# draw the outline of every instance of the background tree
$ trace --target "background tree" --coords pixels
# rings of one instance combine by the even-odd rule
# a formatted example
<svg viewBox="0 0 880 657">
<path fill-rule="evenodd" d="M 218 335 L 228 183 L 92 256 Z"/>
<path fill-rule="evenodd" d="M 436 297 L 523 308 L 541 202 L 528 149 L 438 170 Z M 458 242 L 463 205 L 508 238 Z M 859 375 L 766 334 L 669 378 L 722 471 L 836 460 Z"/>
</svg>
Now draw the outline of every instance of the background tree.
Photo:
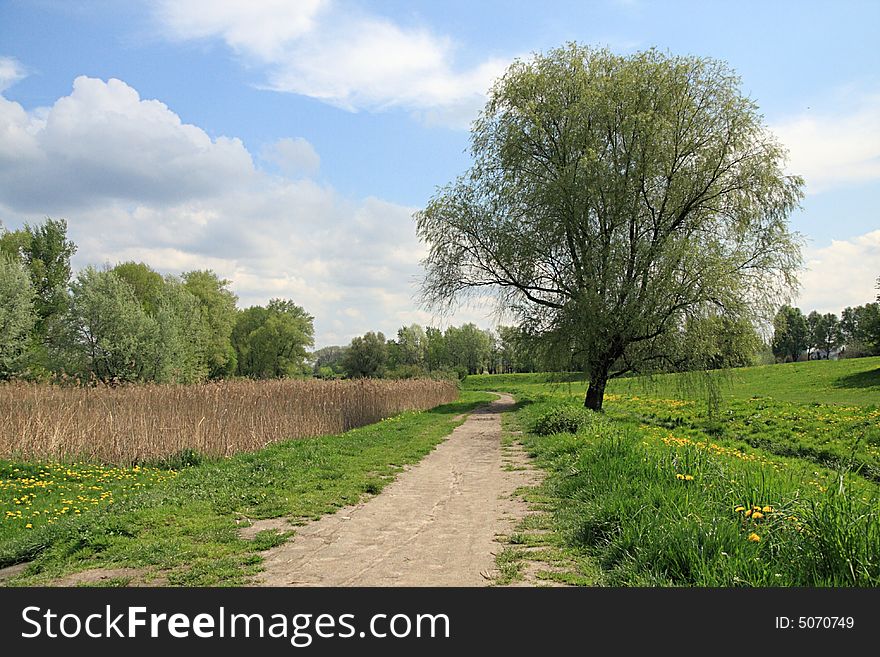
<svg viewBox="0 0 880 657">
<path fill-rule="evenodd" d="M 33 286 L 29 275 L 23 264 L 6 253 L 0 253 L 0 379 L 7 379 L 22 373 L 27 367 L 32 332 L 37 320 L 33 302 L 34 296 Z"/>
<path fill-rule="evenodd" d="M 609 375 L 650 369 L 671 332 L 679 331 L 689 316 L 706 314 L 708 308 L 737 319 L 768 311 L 775 299 L 791 285 L 800 260 L 798 241 L 789 232 L 786 219 L 802 197 L 802 179 L 783 175 L 785 152 L 764 127 L 755 104 L 739 92 L 739 81 L 727 66 L 714 60 L 667 56 L 655 50 L 624 57 L 572 44 L 526 61 L 516 61 L 496 84 L 472 132 L 471 152 L 475 162 L 468 173 L 440 191 L 416 217 L 419 237 L 429 245 L 422 292 L 428 306 L 445 306 L 467 295 L 495 289 L 501 304 L 533 331 L 561 337 L 576 353 L 590 380 L 584 405 L 600 410 Z"/>
<path fill-rule="evenodd" d="M 342 364 L 347 347 L 333 345 L 314 351 L 311 355 L 310 359 L 312 363 L 314 376 L 325 379 L 340 378 L 344 375 L 344 369 Z"/>
<path fill-rule="evenodd" d="M 155 319 L 158 346 L 156 353 L 156 363 L 154 367 L 154 380 L 166 383 L 196 383 L 206 379 L 209 372 L 206 349 L 211 337 L 205 333 L 205 325 L 201 317 L 201 303 L 179 280 L 170 277 L 163 281 L 155 296 L 155 311 L 150 315 Z M 144 299 L 133 289 L 143 308 Z"/>
<path fill-rule="evenodd" d="M 459 327 L 449 326 L 444 335 L 448 362 L 453 367 L 463 368 L 467 374 L 476 374 L 482 372 L 487 367 L 491 352 L 492 341 L 488 333 L 480 329 L 472 322 Z"/>
<path fill-rule="evenodd" d="M 793 361 L 797 361 L 801 353 L 807 349 L 809 342 L 807 321 L 799 308 L 783 305 L 776 314 L 773 321 L 774 331 L 771 346 L 774 355 L 781 359 L 789 358 Z"/>
<path fill-rule="evenodd" d="M 426 336 L 424 329 L 419 324 L 413 324 L 409 326 L 400 328 L 397 333 L 397 343 L 399 350 L 400 363 L 404 365 L 419 366 L 423 365 L 425 358 Z"/>
<path fill-rule="evenodd" d="M 46 335 L 53 320 L 67 311 L 67 287 L 71 278 L 71 258 L 76 251 L 76 245 L 66 237 L 67 221 L 48 218 L 38 226 L 25 225 L 24 230 L 26 237 L 22 253 L 22 259 L 30 274 L 35 293 L 35 309 L 38 317 L 36 329 L 39 334 Z"/>
<path fill-rule="evenodd" d="M 69 310 L 64 322 L 67 332 L 66 354 L 67 369 L 73 373 L 91 375 L 103 382 L 130 382 L 154 379 L 159 355 L 158 328 L 155 320 L 145 312 L 130 286 L 111 271 L 99 271 L 90 266 L 79 273 L 75 281 L 70 284 L 71 293 Z"/>
<path fill-rule="evenodd" d="M 307 348 L 313 345 L 313 318 L 291 300 L 272 299 L 266 307 L 254 306 L 240 313 L 232 334 L 232 343 L 236 351 L 238 374 L 254 378 L 275 378 L 301 376 L 310 373 L 306 360 L 308 355 Z"/>
<path fill-rule="evenodd" d="M 212 270 L 195 270 L 183 274 L 182 279 L 187 290 L 199 300 L 201 311 L 200 315 L 204 333 L 208 338 L 206 349 L 207 366 L 210 378 L 220 378 L 231 375 L 236 371 L 236 352 L 232 344 L 232 333 L 237 317 L 237 296 L 229 289 L 230 281 L 220 278 Z"/>
<path fill-rule="evenodd" d="M 826 313 L 821 315 L 813 337 L 814 345 L 818 352 L 824 352 L 826 360 L 830 357 L 830 352 L 842 344 L 842 333 L 839 320 L 834 313 Z"/>
<path fill-rule="evenodd" d="M 445 339 L 443 332 L 439 329 L 435 327 L 427 327 L 425 330 L 425 366 L 429 372 L 436 371 L 448 366 L 448 360 Z"/>
<path fill-rule="evenodd" d="M 162 276 L 146 264 L 131 261 L 118 264 L 111 269 L 116 276 L 128 284 L 146 312 L 152 315 L 158 310 L 159 300 L 165 286 L 165 282 Z"/>
<path fill-rule="evenodd" d="M 356 337 L 351 341 L 343 360 L 343 367 L 348 377 L 353 378 L 379 378 L 383 376 L 387 367 L 387 361 L 388 357 L 386 341 L 383 333 L 368 332 L 363 337 Z"/>
<path fill-rule="evenodd" d="M 812 351 L 819 351 L 824 331 L 822 315 L 813 309 L 806 317 L 807 329 L 806 339 L 807 345 L 807 355 L 808 361 L 812 356 Z"/>
</svg>

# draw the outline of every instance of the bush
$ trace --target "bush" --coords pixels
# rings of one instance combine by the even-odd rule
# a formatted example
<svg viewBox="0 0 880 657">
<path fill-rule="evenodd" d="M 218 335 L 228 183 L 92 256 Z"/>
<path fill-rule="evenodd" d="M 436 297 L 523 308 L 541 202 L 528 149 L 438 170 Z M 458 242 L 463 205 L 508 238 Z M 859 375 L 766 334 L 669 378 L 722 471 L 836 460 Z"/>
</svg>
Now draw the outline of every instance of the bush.
<svg viewBox="0 0 880 657">
<path fill-rule="evenodd" d="M 593 419 L 593 412 L 581 406 L 569 405 L 560 405 L 551 408 L 536 419 L 532 428 L 532 432 L 542 436 L 565 432 L 576 433 L 583 427 L 591 424 Z"/>
</svg>

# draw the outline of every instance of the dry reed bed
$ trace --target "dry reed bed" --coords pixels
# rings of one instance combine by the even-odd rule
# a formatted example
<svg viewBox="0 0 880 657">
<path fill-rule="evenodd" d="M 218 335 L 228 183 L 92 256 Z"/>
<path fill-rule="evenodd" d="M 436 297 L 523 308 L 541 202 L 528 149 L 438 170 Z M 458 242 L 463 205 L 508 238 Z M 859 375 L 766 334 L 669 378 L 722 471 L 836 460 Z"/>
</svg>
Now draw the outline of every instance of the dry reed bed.
<svg viewBox="0 0 880 657">
<path fill-rule="evenodd" d="M 158 460 L 191 449 L 210 456 L 228 456 L 237 452 L 254 451 L 279 440 L 337 433 L 378 421 L 405 410 L 424 410 L 457 399 L 458 389 L 452 381 L 414 380 L 377 380 L 335 381 L 306 380 L 232 381 L 187 386 L 145 385 L 114 387 L 70 387 L 13 383 L 0 386 L 0 457 L 27 460 L 78 460 L 125 465 Z"/>
</svg>

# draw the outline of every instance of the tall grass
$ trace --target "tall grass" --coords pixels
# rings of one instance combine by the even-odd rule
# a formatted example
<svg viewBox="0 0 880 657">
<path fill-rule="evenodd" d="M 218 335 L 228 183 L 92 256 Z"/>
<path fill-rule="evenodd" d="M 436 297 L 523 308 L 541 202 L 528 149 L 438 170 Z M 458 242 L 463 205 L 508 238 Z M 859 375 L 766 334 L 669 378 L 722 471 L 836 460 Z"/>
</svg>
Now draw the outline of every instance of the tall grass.
<svg viewBox="0 0 880 657">
<path fill-rule="evenodd" d="M 24 460 L 80 460 L 124 465 L 159 461 L 191 450 L 209 456 L 228 456 L 238 452 L 253 451 L 279 440 L 345 432 L 406 410 L 424 410 L 457 399 L 459 390 L 453 381 L 401 380 L 316 381 L 312 380 L 230 381 L 199 385 L 146 385 L 111 387 L 70 387 L 16 383 L 0 385 L 0 458 Z"/>
<path fill-rule="evenodd" d="M 579 425 L 575 433 L 525 434 L 523 440 L 532 454 L 551 472 L 544 486 L 554 501 L 556 523 L 569 547 L 585 551 L 602 567 L 607 582 L 612 585 L 693 586 L 833 586 L 875 587 L 880 585 L 880 501 L 876 486 L 840 471 L 810 472 L 816 479 L 806 479 L 797 459 L 770 458 L 758 452 L 743 452 L 705 440 L 682 437 L 596 415 Z M 561 414 L 558 405 L 539 400 L 520 411 L 526 427 L 534 431 Z"/>
</svg>

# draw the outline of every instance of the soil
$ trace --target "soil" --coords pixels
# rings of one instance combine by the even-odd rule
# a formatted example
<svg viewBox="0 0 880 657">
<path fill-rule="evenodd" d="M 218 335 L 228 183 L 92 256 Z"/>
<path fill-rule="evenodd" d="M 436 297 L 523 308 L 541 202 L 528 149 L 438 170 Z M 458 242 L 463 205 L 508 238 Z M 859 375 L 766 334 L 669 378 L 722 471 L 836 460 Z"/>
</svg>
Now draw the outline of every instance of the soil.
<svg viewBox="0 0 880 657">
<path fill-rule="evenodd" d="M 526 503 L 513 494 L 518 488 L 536 484 L 537 473 L 527 465 L 527 458 L 518 445 L 501 447 L 501 414 L 512 406 L 513 398 L 503 393 L 500 398 L 472 412 L 454 432 L 418 464 L 403 472 L 377 496 L 298 528 L 292 539 L 264 553 L 265 569 L 253 584 L 268 586 L 482 586 L 491 584 L 496 571 L 494 555 L 503 548 L 497 538 L 510 533 L 517 522 L 529 512 Z"/>
</svg>

